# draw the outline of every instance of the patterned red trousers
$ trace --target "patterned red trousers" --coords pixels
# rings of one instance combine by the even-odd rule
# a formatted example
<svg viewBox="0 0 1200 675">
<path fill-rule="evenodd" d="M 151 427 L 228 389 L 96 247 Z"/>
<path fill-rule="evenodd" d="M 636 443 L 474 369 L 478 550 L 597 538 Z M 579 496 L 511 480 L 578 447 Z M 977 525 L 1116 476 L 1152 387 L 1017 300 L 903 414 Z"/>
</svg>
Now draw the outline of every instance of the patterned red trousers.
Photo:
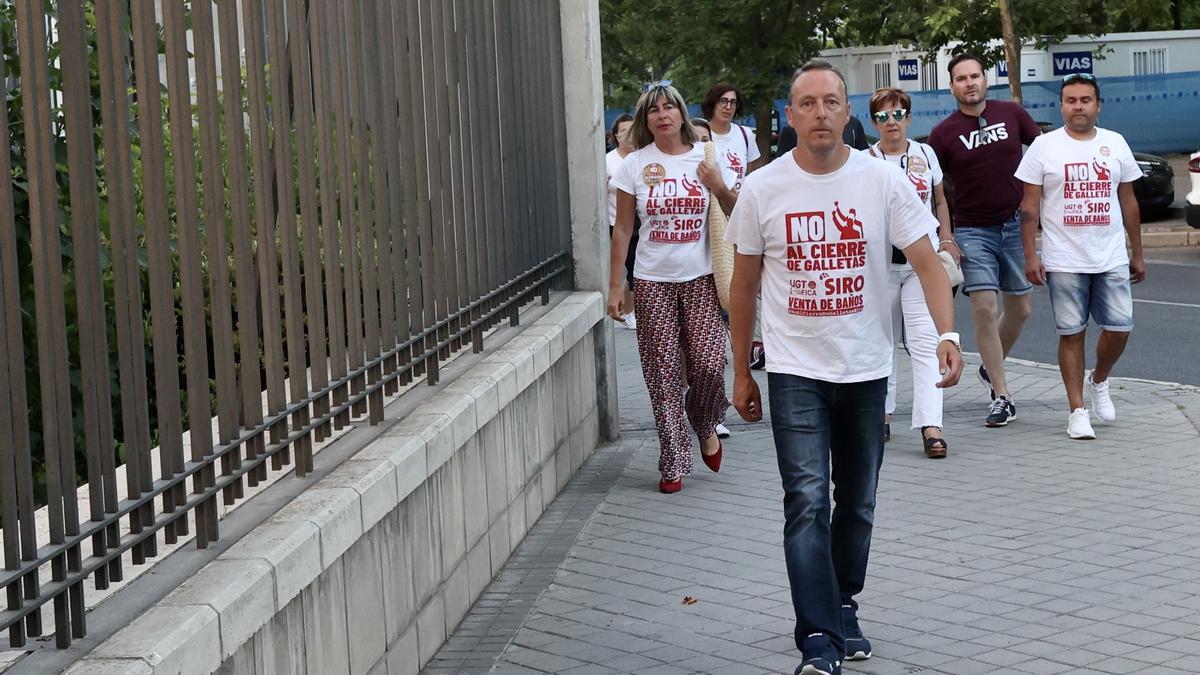
<svg viewBox="0 0 1200 675">
<path fill-rule="evenodd" d="M 715 431 L 715 425 L 723 422 L 729 403 L 725 394 L 726 330 L 722 321 L 713 276 L 707 275 L 688 282 L 656 282 L 636 279 L 633 287 L 637 322 L 637 339 L 644 378 L 648 388 L 661 448 L 659 469 L 664 479 L 671 480 L 693 473 L 692 435 L 685 422 L 685 418 L 699 438 L 709 438 Z M 687 385 L 682 379 L 685 360 Z"/>
</svg>

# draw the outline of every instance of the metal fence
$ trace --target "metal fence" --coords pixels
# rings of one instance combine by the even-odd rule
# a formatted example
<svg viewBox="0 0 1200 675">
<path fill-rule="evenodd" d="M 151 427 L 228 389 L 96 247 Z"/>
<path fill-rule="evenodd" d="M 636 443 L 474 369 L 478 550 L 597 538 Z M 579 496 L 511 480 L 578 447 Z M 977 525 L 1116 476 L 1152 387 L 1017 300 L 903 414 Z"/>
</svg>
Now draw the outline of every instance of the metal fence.
<svg viewBox="0 0 1200 675">
<path fill-rule="evenodd" d="M 291 465 L 300 477 L 312 469 L 312 446 L 360 415 L 380 422 L 384 396 L 418 377 L 437 382 L 439 361 L 466 345 L 481 351 L 486 330 L 502 321 L 517 322 L 520 305 L 570 283 L 570 237 L 558 0 L 3 0 L 6 125 L 0 157 L 0 495 L 7 607 L 0 616 L 13 648 L 42 633 L 42 606 L 52 601 L 56 643 L 63 648 L 86 633 L 84 583 L 103 588 L 123 577 L 123 565 L 144 563 L 194 525 L 198 547 L 218 539 L 218 499 L 229 505 L 273 471 Z M 81 482 L 87 481 L 87 513 L 77 506 Z M 38 541 L 36 519 L 48 522 L 48 539 Z"/>
</svg>

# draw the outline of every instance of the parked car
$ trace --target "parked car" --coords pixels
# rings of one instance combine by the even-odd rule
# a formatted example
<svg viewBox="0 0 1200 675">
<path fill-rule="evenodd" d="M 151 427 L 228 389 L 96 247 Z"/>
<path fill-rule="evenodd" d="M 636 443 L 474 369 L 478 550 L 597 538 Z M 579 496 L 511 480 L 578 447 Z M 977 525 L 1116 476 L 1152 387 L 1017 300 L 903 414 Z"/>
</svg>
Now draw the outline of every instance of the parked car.
<svg viewBox="0 0 1200 675">
<path fill-rule="evenodd" d="M 1194 228 L 1200 229 L 1200 151 L 1191 155 L 1188 166 L 1191 183 L 1191 191 L 1186 195 L 1185 216 L 1187 224 Z"/>
<path fill-rule="evenodd" d="M 1147 220 L 1162 216 L 1170 209 L 1175 200 L 1174 189 L 1174 171 L 1169 162 L 1162 157 L 1147 153 L 1133 152 L 1135 160 L 1143 172 L 1143 177 L 1134 183 L 1134 191 L 1142 218 Z M 1044 133 L 1054 130 L 1059 125 L 1038 121 L 1038 125 Z M 922 142 L 928 142 L 928 135 L 913 138 Z M 948 200 L 952 188 L 947 180 L 947 188 Z M 1196 183 L 1196 174 L 1192 173 L 1194 186 Z M 1197 195 L 1197 204 L 1200 204 L 1200 194 Z M 1200 220 L 1194 227 L 1200 228 Z M 1193 192 L 1200 193 L 1200 187 Z M 1194 154 L 1193 163 L 1197 162 Z M 1200 219 L 1200 212 L 1195 217 Z M 1198 168 L 1191 171 L 1200 171 Z"/>
</svg>

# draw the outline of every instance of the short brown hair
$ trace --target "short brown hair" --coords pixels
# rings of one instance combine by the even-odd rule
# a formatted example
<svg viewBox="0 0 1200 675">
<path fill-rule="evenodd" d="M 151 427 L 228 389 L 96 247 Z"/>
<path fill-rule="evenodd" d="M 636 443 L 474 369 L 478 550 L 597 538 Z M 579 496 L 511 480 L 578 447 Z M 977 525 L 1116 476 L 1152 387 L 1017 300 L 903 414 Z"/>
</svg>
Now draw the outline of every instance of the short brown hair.
<svg viewBox="0 0 1200 675">
<path fill-rule="evenodd" d="M 743 98 L 740 91 L 730 83 L 722 81 L 713 85 L 702 100 L 700 107 L 702 116 L 707 119 L 712 119 L 714 115 L 716 107 L 721 97 L 726 93 L 733 92 L 737 97 L 737 102 L 734 113 L 734 117 L 738 118 L 742 116 L 744 108 Z"/>
<path fill-rule="evenodd" d="M 842 85 L 844 98 L 848 101 L 848 87 L 843 73 L 834 65 L 829 61 L 817 58 L 814 58 L 809 60 L 796 69 L 789 83 L 789 91 L 788 96 L 789 104 L 791 101 L 791 88 L 802 74 L 812 71 L 826 71 L 833 72 L 839 79 Z"/>
<path fill-rule="evenodd" d="M 872 115 L 885 106 L 898 104 L 898 106 L 911 112 L 911 97 L 904 91 L 898 88 L 890 87 L 884 87 L 875 91 L 871 97 L 869 103 L 869 112 Z"/>
</svg>

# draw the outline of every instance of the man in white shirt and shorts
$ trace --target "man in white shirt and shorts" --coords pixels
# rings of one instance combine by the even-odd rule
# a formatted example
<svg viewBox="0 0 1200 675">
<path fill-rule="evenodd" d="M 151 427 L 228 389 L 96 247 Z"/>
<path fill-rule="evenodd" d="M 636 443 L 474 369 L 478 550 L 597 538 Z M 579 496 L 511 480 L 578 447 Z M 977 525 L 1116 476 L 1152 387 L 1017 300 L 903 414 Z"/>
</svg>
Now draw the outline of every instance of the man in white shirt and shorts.
<svg viewBox="0 0 1200 675">
<path fill-rule="evenodd" d="M 844 78 L 828 61 L 809 61 L 794 76 L 786 115 L 798 135 L 798 147 L 747 178 L 730 219 L 726 239 L 738 247 L 729 303 L 734 356 L 734 406 L 749 423 L 763 419 L 760 394 L 749 367 L 755 293 L 761 285 L 772 428 L 784 493 L 784 549 L 796 618 L 795 639 L 804 659 L 794 672 L 806 675 L 838 675 L 842 659 L 869 659 L 871 646 L 858 627 L 855 597 L 863 588 L 873 525 L 876 488 L 883 455 L 883 409 L 893 350 L 888 278 L 892 245 L 902 249 L 919 277 L 939 338 L 937 352 L 943 376 L 939 388 L 956 384 L 963 364 L 953 323 L 953 305 L 949 281 L 928 237 L 938 224 L 900 169 L 844 146 L 841 135 L 850 115 Z M 833 509 L 828 488 L 834 484 Z"/>
<path fill-rule="evenodd" d="M 1095 126 L 1101 110 L 1099 83 L 1090 73 L 1066 75 L 1060 87 L 1060 105 L 1064 126 L 1033 141 L 1014 175 L 1025 184 L 1020 216 L 1027 277 L 1032 284 L 1048 285 L 1059 342 L 1059 365 L 1070 408 L 1067 433 L 1073 439 L 1095 439 L 1090 416 L 1106 422 L 1116 421 L 1116 410 L 1109 394 L 1108 376 L 1124 349 L 1133 326 L 1132 284 L 1144 280 L 1146 272 L 1140 235 L 1140 214 L 1132 184 L 1143 175 L 1121 134 Z M 1089 316 L 1101 327 L 1094 370 L 1085 375 L 1085 336 Z M 1036 254 L 1036 238 L 1039 221 L 1043 229 L 1041 257 Z M 1085 389 L 1090 401 L 1090 410 L 1084 406 Z M 1126 251 L 1126 235 L 1133 255 Z"/>
</svg>

